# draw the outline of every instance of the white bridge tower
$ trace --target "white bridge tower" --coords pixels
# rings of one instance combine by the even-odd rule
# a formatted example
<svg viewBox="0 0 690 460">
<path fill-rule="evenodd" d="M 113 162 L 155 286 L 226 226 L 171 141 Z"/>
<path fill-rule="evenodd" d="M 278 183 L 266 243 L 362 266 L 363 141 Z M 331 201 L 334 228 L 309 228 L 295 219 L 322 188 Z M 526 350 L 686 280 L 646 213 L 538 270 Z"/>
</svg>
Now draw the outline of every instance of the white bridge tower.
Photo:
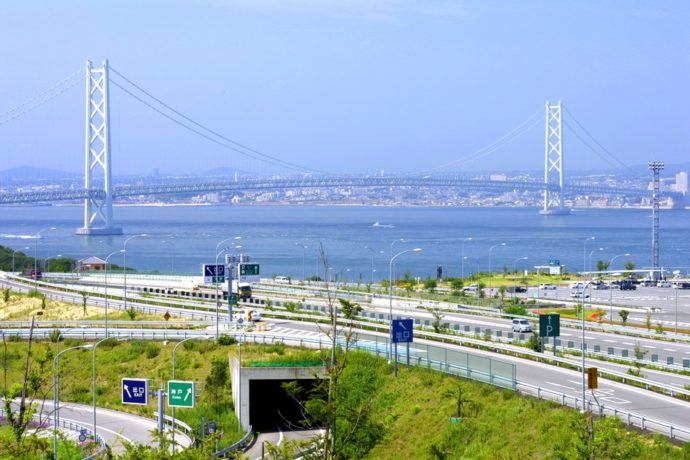
<svg viewBox="0 0 690 460">
<path fill-rule="evenodd" d="M 122 235 L 122 229 L 112 225 L 112 188 L 109 111 L 109 86 L 108 61 L 104 60 L 101 68 L 92 68 L 90 60 L 86 62 L 86 115 L 84 188 L 88 190 L 101 190 L 105 193 L 100 199 L 92 196 L 86 198 L 84 202 L 84 226 L 76 230 L 78 235 Z"/>
<path fill-rule="evenodd" d="M 564 208 L 563 189 L 563 143 L 562 120 L 562 104 L 560 100 L 557 104 L 550 104 L 547 100 L 546 104 L 545 121 L 545 150 L 544 183 L 548 186 L 554 184 L 559 186 L 559 191 L 544 190 L 543 209 L 539 212 L 544 215 L 565 215 L 570 214 L 569 209 Z"/>
</svg>

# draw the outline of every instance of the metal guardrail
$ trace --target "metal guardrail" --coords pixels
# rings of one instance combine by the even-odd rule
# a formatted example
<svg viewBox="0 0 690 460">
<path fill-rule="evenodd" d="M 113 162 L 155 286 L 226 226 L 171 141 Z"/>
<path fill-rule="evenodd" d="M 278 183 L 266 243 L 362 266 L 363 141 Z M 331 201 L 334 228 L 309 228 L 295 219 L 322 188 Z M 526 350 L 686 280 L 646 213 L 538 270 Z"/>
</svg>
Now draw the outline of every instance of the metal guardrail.
<svg viewBox="0 0 690 460">
<path fill-rule="evenodd" d="M 182 421 L 178 419 L 168 415 L 164 415 L 163 420 L 165 425 L 172 428 L 173 430 L 178 431 L 184 434 L 189 437 L 193 444 L 195 441 L 194 431 L 189 425 Z M 155 410 L 153 413 L 154 418 L 158 418 L 159 413 Z"/>
<path fill-rule="evenodd" d="M 223 458 L 229 453 L 239 449 L 244 448 L 249 441 L 253 434 L 253 430 L 250 424 L 247 431 L 243 437 L 238 441 L 231 445 L 214 453 L 214 458 Z"/>
<path fill-rule="evenodd" d="M 690 441 L 690 428 L 677 426 L 662 421 L 612 407 L 594 403 L 590 399 L 583 404 L 582 399 L 576 396 L 570 396 L 559 392 L 520 382 L 518 385 L 518 392 L 522 388 L 529 390 L 529 394 L 533 395 L 539 399 L 547 399 L 558 402 L 563 406 L 572 407 L 576 409 L 581 409 L 586 406 L 586 410 L 590 412 L 595 411 L 600 416 L 612 415 L 621 419 L 629 426 L 640 428 L 640 429 L 654 431 L 668 436 L 672 439 L 682 439 L 686 441 Z M 679 433 L 685 436 L 678 436 Z M 551 396 L 548 398 L 543 396 Z"/>
<path fill-rule="evenodd" d="M 93 438 L 93 431 L 77 422 L 69 419 L 61 418 L 58 421 L 59 427 L 72 431 L 82 433 L 82 431 Z M 83 458 L 82 460 L 92 460 L 99 457 L 109 450 L 109 448 L 103 437 L 97 433 L 95 438 L 96 444 L 100 447 L 97 451 Z M 39 414 L 36 414 L 31 418 L 41 425 L 45 423 L 49 425 L 49 429 L 53 430 L 54 423 L 54 419 L 49 416 L 42 418 Z M 0 407 L 0 417 L 5 417 L 5 410 Z"/>
</svg>

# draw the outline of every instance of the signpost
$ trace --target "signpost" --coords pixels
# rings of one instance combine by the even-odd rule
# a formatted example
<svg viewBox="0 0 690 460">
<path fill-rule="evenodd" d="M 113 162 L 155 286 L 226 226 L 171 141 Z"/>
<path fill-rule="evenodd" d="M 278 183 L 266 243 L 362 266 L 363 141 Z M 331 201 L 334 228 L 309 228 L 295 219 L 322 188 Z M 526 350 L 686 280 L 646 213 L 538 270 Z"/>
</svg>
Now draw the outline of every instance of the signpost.
<svg viewBox="0 0 690 460">
<path fill-rule="evenodd" d="M 253 263 L 241 263 L 239 266 L 239 274 L 244 277 L 245 276 L 260 276 L 260 268 L 259 264 Z"/>
<path fill-rule="evenodd" d="M 87 433 L 87 429 L 81 427 L 79 436 L 78 438 L 80 442 L 85 442 L 87 437 L 86 435 Z"/>
<path fill-rule="evenodd" d="M 123 404 L 144 405 L 148 405 L 148 380 L 139 378 L 121 378 L 121 401 Z"/>
<path fill-rule="evenodd" d="M 554 337 L 554 345 L 553 347 L 554 355 L 556 355 L 556 337 L 560 336 L 560 315 L 556 314 L 549 314 L 545 315 L 539 315 L 539 335 L 543 338 Z"/>
<path fill-rule="evenodd" d="M 225 265 L 219 264 L 217 265 L 213 264 L 203 264 L 202 269 L 204 280 L 204 284 L 212 284 L 221 283 L 225 281 Z"/>
<path fill-rule="evenodd" d="M 182 381 L 172 380 L 168 382 L 168 407 L 193 408 L 195 405 L 195 383 L 191 381 Z"/>
<path fill-rule="evenodd" d="M 208 430 L 209 434 L 212 434 L 216 432 L 217 426 L 215 421 L 210 421 L 208 424 Z"/>
<path fill-rule="evenodd" d="M 413 319 L 396 319 L 392 321 L 392 341 L 395 345 L 394 350 L 395 350 L 394 365 L 394 375 L 397 376 L 397 358 L 398 354 L 397 343 L 406 343 L 406 348 L 407 365 L 409 366 L 410 357 L 409 348 L 409 343 L 413 342 Z"/>
</svg>

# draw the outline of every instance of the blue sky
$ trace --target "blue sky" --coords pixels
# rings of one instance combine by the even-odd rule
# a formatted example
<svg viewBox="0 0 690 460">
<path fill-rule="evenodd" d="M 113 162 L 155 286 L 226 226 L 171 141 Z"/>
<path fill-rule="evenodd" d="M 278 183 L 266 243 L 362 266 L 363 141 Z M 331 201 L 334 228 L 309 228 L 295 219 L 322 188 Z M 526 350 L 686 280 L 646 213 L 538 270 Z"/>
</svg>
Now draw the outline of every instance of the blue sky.
<svg viewBox="0 0 690 460">
<path fill-rule="evenodd" d="M 457 161 L 455 171 L 539 170 L 543 164 L 543 108 L 546 100 L 562 100 L 568 109 L 596 140 L 626 164 L 643 164 L 655 158 L 669 163 L 688 162 L 690 153 L 690 1 L 580 1 L 528 0 L 523 1 L 309 0 L 180 0 L 160 2 L 114 1 L 29 1 L 0 3 L 0 57 L 0 115 L 82 68 L 87 58 L 99 62 L 107 57 L 114 68 L 181 112 L 232 139 L 267 154 L 314 169 L 335 172 L 416 172 Z M 179 173 L 225 166 L 266 173 L 276 169 L 242 157 L 179 128 L 113 87 L 111 91 L 113 166 L 114 173 Z M 78 85 L 38 108 L 5 123 L 0 116 L 0 170 L 27 164 L 78 172 L 83 171 L 84 85 Z M 566 128 L 566 168 L 609 168 Z M 488 155 L 471 155 L 501 138 L 530 118 L 533 126 L 513 141 Z"/>
</svg>

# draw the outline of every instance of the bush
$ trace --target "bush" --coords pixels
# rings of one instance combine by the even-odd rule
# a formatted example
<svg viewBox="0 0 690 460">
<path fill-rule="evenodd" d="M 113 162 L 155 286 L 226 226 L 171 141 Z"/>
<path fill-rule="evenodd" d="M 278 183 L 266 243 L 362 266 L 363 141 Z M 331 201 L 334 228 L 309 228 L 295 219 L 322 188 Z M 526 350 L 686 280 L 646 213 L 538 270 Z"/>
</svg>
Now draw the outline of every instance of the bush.
<svg viewBox="0 0 690 460">
<path fill-rule="evenodd" d="M 218 344 L 224 346 L 228 346 L 237 343 L 237 341 L 234 336 L 224 335 L 220 335 L 217 341 Z"/>
<path fill-rule="evenodd" d="M 61 331 L 58 329 L 53 329 L 49 334 L 49 339 L 52 343 L 56 343 L 63 340 L 63 338 L 61 335 Z"/>
<path fill-rule="evenodd" d="M 8 393 L 10 398 L 14 398 L 21 397 L 23 385 L 19 383 L 13 383 L 8 390 Z"/>
<path fill-rule="evenodd" d="M 34 289 L 33 289 L 28 292 L 28 297 L 31 298 L 43 298 L 44 296 L 43 294 L 38 291 Z"/>
<path fill-rule="evenodd" d="M 515 315 L 519 315 L 526 316 L 528 312 L 527 311 L 523 306 L 512 305 L 514 306 L 505 307 L 504 311 L 506 314 Z"/>
</svg>

